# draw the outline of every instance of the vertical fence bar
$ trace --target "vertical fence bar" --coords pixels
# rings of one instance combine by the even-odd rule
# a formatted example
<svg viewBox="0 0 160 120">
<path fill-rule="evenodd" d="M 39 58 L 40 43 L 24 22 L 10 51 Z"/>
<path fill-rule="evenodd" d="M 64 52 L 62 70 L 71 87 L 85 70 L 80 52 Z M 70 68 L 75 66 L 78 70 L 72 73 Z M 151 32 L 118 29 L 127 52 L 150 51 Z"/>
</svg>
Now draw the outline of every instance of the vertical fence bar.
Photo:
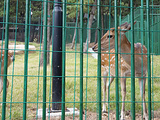
<svg viewBox="0 0 160 120">
<path fill-rule="evenodd" d="M 140 24 L 141 38 L 141 44 L 144 45 L 144 25 L 143 24 L 144 20 L 143 16 L 144 16 L 143 10 L 144 10 L 143 0 L 141 0 L 140 14 L 141 14 L 140 20 Z M 141 72 L 141 77 L 143 77 L 143 55 L 141 57 L 142 61 L 141 59 L 141 68 L 142 66 L 141 70 L 142 74 Z M 143 81 L 141 81 L 142 83 L 141 82 L 142 87 L 141 85 L 142 89 L 143 91 L 143 87 L 146 87 L 144 86 L 143 85 Z M 142 112 L 141 113 L 143 117 L 143 102 L 141 106 L 142 106 Z M 143 49 L 142 47 L 141 50 L 141 54 L 143 54 Z M 142 96 L 142 101 L 143 99 L 143 94 Z"/>
<path fill-rule="evenodd" d="M 37 107 L 36 113 L 37 117 L 36 115 L 36 120 L 38 119 L 38 114 L 37 116 L 38 112 L 39 100 L 38 98 L 39 94 L 39 88 L 40 78 L 39 80 L 40 76 L 39 78 L 40 74 L 40 63 L 41 53 L 40 51 L 39 54 L 39 60 L 38 73 L 38 77 L 37 90 L 37 102 L 36 100 L 37 104 L 36 108 Z M 40 50 L 41 52 L 41 50 L 42 46 L 41 48 L 42 44 L 41 46 L 42 40 L 43 35 L 42 37 L 43 32 L 43 28 L 42 30 L 43 25 L 42 21 L 43 23 L 43 4 L 44 4 L 42 1 L 41 8 L 41 18 L 40 22 L 41 20 L 40 27 L 41 25 L 40 30 L 40 35 L 39 33 L 40 37 L 39 39 L 40 41 Z"/>
<path fill-rule="evenodd" d="M 86 56 L 87 57 L 87 61 L 86 61 L 86 85 L 85 86 L 86 86 L 86 95 L 85 95 L 85 101 L 86 101 L 86 103 L 85 103 L 85 120 L 87 119 L 87 104 L 88 102 L 87 102 L 87 91 L 88 91 L 87 86 L 88 86 L 88 47 L 89 47 L 89 43 L 90 43 L 90 41 L 88 41 L 90 38 L 89 38 L 89 32 L 91 30 L 91 28 L 89 28 L 89 19 L 87 20 L 87 38 L 86 38 L 87 40 L 86 40 L 86 44 L 85 45 L 87 46 L 87 56 Z M 87 13 L 88 15 L 87 15 L 87 18 L 89 18 L 90 9 L 89 9 L 89 0 L 88 1 Z M 87 44 L 87 45 L 86 44 Z"/>
<path fill-rule="evenodd" d="M 48 4 L 48 0 L 44 1 L 44 14 L 43 21 L 44 19 L 43 28 L 43 33 L 44 31 L 43 36 L 43 45 L 44 43 L 43 49 L 44 47 L 43 51 L 44 49 L 43 54 L 44 52 L 43 57 L 44 58 L 43 65 L 43 120 L 47 119 L 46 118 L 46 84 L 47 70 L 47 17 L 48 13 L 47 15 L 48 11 L 47 12 Z"/>
<path fill-rule="evenodd" d="M 151 52 L 150 47 L 151 49 L 150 40 L 150 7 L 149 6 L 150 0 L 146 0 L 146 4 L 147 16 L 147 39 L 148 45 L 146 46 L 148 46 L 147 50 L 148 48 L 147 53 L 148 67 L 148 114 L 149 120 L 151 120 L 151 63 L 150 50 Z"/>
<path fill-rule="evenodd" d="M 75 43 L 74 41 L 75 47 L 75 58 L 74 71 L 74 76 L 76 76 L 76 71 L 77 65 L 76 67 L 77 59 L 77 51 L 76 53 L 77 49 L 77 44 L 78 34 L 77 36 L 78 32 L 78 25 L 79 17 L 80 13 L 79 15 L 78 4 L 78 0 L 76 0 L 76 22 L 75 29 L 77 29 L 73 32 L 76 32 L 75 39 Z M 76 79 L 78 78 L 74 77 L 74 103 L 73 108 L 74 106 L 73 111 L 73 120 L 75 119 L 75 105 L 76 101 L 75 103 L 76 99 L 75 101 L 76 97 L 75 94 L 76 96 L 76 90 L 75 92 L 76 86 Z M 72 44 L 72 46 L 73 46 L 73 45 Z"/>
<path fill-rule="evenodd" d="M 152 112 L 151 115 L 152 113 L 152 118 L 154 118 L 154 101 L 153 103 L 154 99 L 154 78 L 153 77 L 151 78 L 152 80 L 152 99 L 151 97 L 152 102 L 151 105 L 152 103 L 152 107 L 151 110 L 152 108 Z M 151 53 L 155 53 L 154 52 L 154 41 L 153 43 L 154 39 L 154 34 L 156 33 L 153 33 L 153 28 L 154 30 L 153 25 L 151 31 L 152 31 L 151 34 L 152 46 Z M 152 1 L 151 14 L 152 14 L 151 17 L 152 17 L 151 20 L 151 25 L 155 24 L 154 23 L 154 17 L 153 12 L 154 8 L 153 3 L 154 5 L 153 0 Z M 152 65 L 152 74 L 151 72 L 152 76 L 153 76 L 154 76 L 154 72 L 153 72 L 155 68 L 153 65 L 154 65 L 154 62 L 150 62 L 152 63 L 151 67 Z M 152 54 L 151 61 L 155 60 L 154 59 L 153 54 Z M 159 24 L 158 27 L 160 27 Z M 159 53 L 159 51 L 156 52 Z M 155 48 L 157 48 L 156 46 Z"/>
<path fill-rule="evenodd" d="M 4 71 L 3 86 L 3 97 L 2 112 L 2 120 L 5 120 L 6 108 L 6 96 L 7 88 L 6 90 L 7 84 L 7 65 L 8 61 L 7 63 L 8 59 L 8 47 L 9 33 L 9 14 L 10 4 L 10 0 L 7 0 L 6 3 L 6 22 L 5 26 L 6 24 L 5 29 L 5 46 L 4 61 Z"/>
<path fill-rule="evenodd" d="M 19 3 L 18 5 L 18 0 L 16 2 L 16 22 L 15 29 L 16 27 L 15 34 L 15 39 L 14 46 L 15 44 L 14 49 L 14 55 L 15 57 L 16 43 L 17 37 L 17 33 L 18 29 L 17 31 L 18 25 L 17 26 L 18 20 L 18 9 Z M 12 104 L 13 100 L 12 102 L 13 98 L 13 85 L 14 81 L 13 83 L 14 76 L 12 76 L 11 90 L 10 104 L 10 120 L 12 119 Z M 14 71 L 15 63 L 13 62 L 12 75 L 14 75 L 14 74 L 15 69 Z"/>
<path fill-rule="evenodd" d="M 66 51 L 65 47 L 66 41 L 65 43 L 66 37 L 66 0 L 63 0 L 63 26 L 62 35 L 63 33 L 62 38 L 62 115 L 61 119 L 64 120 L 65 120 L 65 49 Z"/>
<path fill-rule="evenodd" d="M 133 2 L 134 1 L 130 0 L 130 5 L 131 9 L 130 7 L 131 21 L 131 114 L 132 120 L 135 120 L 135 67 L 134 52 L 134 13 Z"/>
<path fill-rule="evenodd" d="M 115 77 L 116 83 L 115 84 L 116 92 L 115 90 L 116 94 L 116 120 L 119 120 L 119 91 L 118 93 L 119 89 L 118 76 L 118 21 L 117 12 L 118 14 L 117 9 L 117 0 L 114 0 L 114 8 L 115 22 Z"/>
<path fill-rule="evenodd" d="M 111 0 L 109 0 L 109 14 L 110 12 L 109 17 L 109 23 L 108 30 L 109 28 L 109 33 L 110 35 L 111 22 Z M 108 90 L 109 91 L 108 94 L 108 102 L 107 100 L 108 104 L 108 120 L 109 120 L 110 116 L 109 112 L 110 114 L 110 84 Z M 110 78 L 111 77 L 110 72 L 108 73 L 110 74 L 108 74 L 109 76 L 109 83 L 111 79 Z M 109 39 L 109 46 L 110 44 L 110 37 Z M 110 53 L 109 55 L 109 60 L 110 60 Z M 110 66 L 110 62 L 111 61 L 109 61 L 109 67 Z M 109 52 L 110 50 L 110 45 L 109 47 Z M 109 70 L 110 71 L 110 67 L 109 68 Z M 104 100 L 104 102 L 105 102 L 105 101 Z"/>
<path fill-rule="evenodd" d="M 98 96 L 98 101 L 97 99 L 98 104 L 99 116 L 98 115 L 99 119 L 100 120 L 102 119 L 101 113 L 102 115 L 101 110 L 101 11 L 100 0 L 98 0 L 97 3 L 97 28 L 98 42 L 98 59 L 97 63 L 98 61 L 97 65 L 98 63 L 97 74 L 97 90 L 98 88 L 97 92 Z"/>
<path fill-rule="evenodd" d="M 28 73 L 28 52 L 29 38 L 29 0 L 26 0 L 26 8 L 25 23 L 25 51 L 24 66 L 24 94 L 23 98 L 24 96 L 23 101 L 23 120 L 26 120 L 26 116 L 27 102 L 27 81 L 28 75 L 27 77 Z"/>
<path fill-rule="evenodd" d="M 4 27 L 6 25 L 4 24 L 5 20 L 5 14 L 6 16 L 5 12 L 6 8 L 5 9 L 6 4 L 6 0 L 4 0 L 4 5 L 3 14 L 3 29 Z M 2 39 L 1 37 L 2 41 L 4 40 L 4 29 L 3 30 L 2 33 Z M 2 43 L 1 47 L 2 45 L 3 47 L 3 42 Z M 1 63 L 0 66 L 1 68 Z M 1 73 L 1 69 L 0 71 Z M 1 52 L 1 54 L 2 54 L 2 53 Z"/>
<path fill-rule="evenodd" d="M 80 0 L 80 120 L 83 120 L 83 0 Z"/>
<path fill-rule="evenodd" d="M 61 4 L 61 0 L 55 0 L 55 4 L 53 14 L 54 15 L 53 18 L 54 24 L 53 22 L 54 27 L 52 31 L 53 33 L 54 31 L 53 40 L 53 46 L 52 50 L 53 48 L 52 59 L 53 59 L 52 62 L 53 67 L 52 70 L 53 79 L 52 82 L 52 110 L 61 110 L 61 103 L 60 103 L 62 100 L 62 13 Z"/>
</svg>

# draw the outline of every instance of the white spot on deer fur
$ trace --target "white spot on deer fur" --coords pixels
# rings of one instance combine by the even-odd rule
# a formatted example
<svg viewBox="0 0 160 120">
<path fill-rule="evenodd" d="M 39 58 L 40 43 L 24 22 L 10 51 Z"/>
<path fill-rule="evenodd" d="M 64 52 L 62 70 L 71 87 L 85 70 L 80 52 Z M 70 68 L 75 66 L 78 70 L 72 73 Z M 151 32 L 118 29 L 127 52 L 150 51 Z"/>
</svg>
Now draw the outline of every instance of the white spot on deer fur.
<svg viewBox="0 0 160 120">
<path fill-rule="evenodd" d="M 104 62 L 104 60 L 101 61 Z"/>
<path fill-rule="evenodd" d="M 107 66 L 104 67 L 108 70 L 110 68 Z"/>
<path fill-rule="evenodd" d="M 104 56 L 104 54 L 101 55 Z"/>
<path fill-rule="evenodd" d="M 106 52 L 108 52 L 107 50 Z"/>
<path fill-rule="evenodd" d="M 116 56 L 113 56 L 110 61 L 112 61 L 112 59 L 116 58 L 114 57 Z"/>
<path fill-rule="evenodd" d="M 104 59 L 107 60 L 107 58 Z"/>
<path fill-rule="evenodd" d="M 125 66 L 123 63 L 122 66 Z"/>
</svg>

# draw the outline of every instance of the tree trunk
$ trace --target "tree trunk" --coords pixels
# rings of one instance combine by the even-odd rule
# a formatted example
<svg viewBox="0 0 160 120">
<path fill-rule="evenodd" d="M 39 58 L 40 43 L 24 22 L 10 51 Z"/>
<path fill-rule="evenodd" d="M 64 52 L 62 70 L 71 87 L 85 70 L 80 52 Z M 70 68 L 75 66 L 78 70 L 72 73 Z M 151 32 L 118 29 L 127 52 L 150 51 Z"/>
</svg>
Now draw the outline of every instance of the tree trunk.
<svg viewBox="0 0 160 120">
<path fill-rule="evenodd" d="M 95 45 L 98 41 L 97 40 L 98 37 L 97 36 L 97 31 L 96 29 L 95 38 Z"/>
<path fill-rule="evenodd" d="M 50 49 L 50 40 L 51 42 L 50 38 L 51 40 L 50 35 L 50 26 L 49 28 L 50 24 L 50 17 L 48 17 L 47 22 L 48 27 L 47 30 L 47 66 L 50 62 L 50 51 L 49 53 Z M 43 49 L 44 46 L 43 45 L 44 42 L 43 41 L 42 39 L 42 41 L 43 43 L 42 43 L 42 50 L 40 62 L 40 66 L 43 66 L 43 60 L 44 62 L 43 53 L 44 47 Z M 48 16 L 50 16 L 50 2 L 48 2 Z M 44 34 L 44 29 L 43 32 Z"/>
<path fill-rule="evenodd" d="M 78 24 L 80 13 L 79 11 L 78 13 L 78 17 L 77 15 L 76 23 L 75 27 L 74 34 L 72 41 L 71 49 L 73 49 L 75 44 L 75 39 L 77 32 L 78 34 L 77 30 Z"/>
<path fill-rule="evenodd" d="M 104 19 L 103 10 L 101 6 L 101 25 L 102 23 L 101 29 L 102 27 L 101 32 L 101 36 L 105 35 L 104 34 Z"/>
<path fill-rule="evenodd" d="M 95 14 L 96 8 L 96 5 L 97 1 L 95 0 L 94 6 L 95 5 L 94 7 L 93 5 L 91 9 L 89 21 L 88 30 L 87 35 L 88 33 L 88 38 L 86 38 L 86 42 L 84 46 L 84 52 L 87 52 L 88 50 L 88 46 L 90 42 L 91 38 L 91 30 L 93 19 Z"/>
</svg>

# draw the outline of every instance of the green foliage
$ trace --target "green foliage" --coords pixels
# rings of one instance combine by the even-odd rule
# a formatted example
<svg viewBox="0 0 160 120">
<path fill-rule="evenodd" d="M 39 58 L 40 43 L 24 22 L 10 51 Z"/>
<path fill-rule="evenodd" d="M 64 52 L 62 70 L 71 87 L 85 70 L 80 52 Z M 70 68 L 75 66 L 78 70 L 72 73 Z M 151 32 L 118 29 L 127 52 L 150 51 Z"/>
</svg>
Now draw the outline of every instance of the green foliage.
<svg viewBox="0 0 160 120">
<path fill-rule="evenodd" d="M 14 0 L 10 0 L 10 15 L 11 17 L 15 17 L 16 15 L 16 10 L 18 10 L 18 17 L 25 17 L 25 8 L 26 0 Z M 80 0 L 67 0 L 67 17 L 71 19 L 75 19 L 77 10 L 79 11 L 80 4 Z M 106 14 L 114 16 L 114 0 L 111 0 L 111 4 L 109 0 L 101 0 L 101 2 L 103 14 Z M 32 1 L 31 4 L 31 8 L 33 13 L 33 17 L 40 17 L 43 12 L 43 2 L 41 1 Z M 118 15 L 121 13 L 121 15 L 124 16 L 128 14 L 129 12 L 130 1 L 126 0 L 122 0 L 120 5 L 120 1 L 117 1 L 119 6 L 124 6 L 121 8 L 121 12 L 120 13 L 120 9 L 117 10 L 119 10 Z M 96 0 L 84 0 L 84 13 L 88 13 L 88 8 L 89 10 L 90 13 L 91 8 L 95 3 Z M 2 17 L 4 13 L 4 9 L 5 5 L 4 4 L 4 0 L 3 0 L 1 1 L 0 2 L 0 17 Z M 134 7 L 137 7 L 141 5 L 141 1 L 139 0 L 135 0 L 134 3 Z M 154 5 L 159 5 L 159 0 L 153 0 L 149 2 L 151 6 L 153 2 Z M 49 2 L 52 3 L 49 5 L 53 8 L 53 2 Z M 109 9 L 109 5 L 111 5 L 111 9 Z M 146 4 L 145 0 L 144 2 L 144 6 Z M 54 9 L 51 9 L 50 12 L 51 14 L 52 10 Z M 15 6 L 18 4 L 18 8 Z M 108 11 L 111 10 L 110 12 Z M 18 3 L 16 2 L 18 1 Z"/>
<path fill-rule="evenodd" d="M 3 16 L 4 14 L 4 1 L 1 1 L 0 4 L 0 16 Z"/>
</svg>

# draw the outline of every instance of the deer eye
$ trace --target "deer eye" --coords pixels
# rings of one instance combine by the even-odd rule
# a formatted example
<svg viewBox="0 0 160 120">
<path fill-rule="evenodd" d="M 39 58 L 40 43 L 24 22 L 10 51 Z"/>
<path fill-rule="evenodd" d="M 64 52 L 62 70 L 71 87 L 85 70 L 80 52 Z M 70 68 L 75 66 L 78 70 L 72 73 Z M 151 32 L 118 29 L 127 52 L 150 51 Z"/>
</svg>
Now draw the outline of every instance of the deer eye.
<svg viewBox="0 0 160 120">
<path fill-rule="evenodd" d="M 112 38 L 114 36 L 112 35 L 108 35 L 108 38 Z"/>
</svg>

